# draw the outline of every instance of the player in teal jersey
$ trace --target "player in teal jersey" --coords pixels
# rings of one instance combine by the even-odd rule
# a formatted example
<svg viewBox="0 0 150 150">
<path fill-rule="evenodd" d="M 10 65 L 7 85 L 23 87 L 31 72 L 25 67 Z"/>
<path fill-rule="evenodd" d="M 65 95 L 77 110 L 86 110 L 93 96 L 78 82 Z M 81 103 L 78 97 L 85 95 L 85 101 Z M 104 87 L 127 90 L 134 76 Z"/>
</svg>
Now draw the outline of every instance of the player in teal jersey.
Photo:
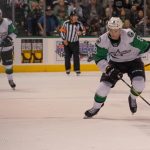
<svg viewBox="0 0 150 150">
<path fill-rule="evenodd" d="M 104 106 L 105 101 L 110 91 L 110 89 L 114 87 L 118 80 L 122 78 L 123 74 L 125 74 L 126 73 L 129 77 L 131 81 L 132 87 L 129 97 L 128 96 L 129 105 L 131 112 L 134 113 L 137 111 L 137 104 L 136 99 L 139 94 L 141 94 L 144 89 L 145 85 L 145 78 L 144 63 L 142 62 L 141 55 L 142 54 L 150 50 L 150 42 L 146 41 L 137 35 L 130 29 L 122 29 L 123 24 L 120 18 L 116 17 L 112 17 L 108 22 L 107 26 L 108 30 L 107 32 L 100 36 L 96 42 L 96 47 L 95 62 L 102 72 L 102 74 L 99 87 L 96 91 L 94 98 L 94 102 L 93 107 L 85 112 L 85 118 L 90 118 L 98 113 L 101 107 Z"/>
<path fill-rule="evenodd" d="M 2 63 L 5 67 L 5 72 L 7 75 L 8 80 L 9 84 L 11 87 L 11 88 L 15 89 L 16 85 L 13 80 L 13 40 L 16 36 L 15 31 L 16 33 L 16 30 L 13 24 L 12 25 L 12 21 L 6 18 L 3 18 L 2 14 L 2 10 L 0 10 L 0 57 L 2 61 Z"/>
</svg>

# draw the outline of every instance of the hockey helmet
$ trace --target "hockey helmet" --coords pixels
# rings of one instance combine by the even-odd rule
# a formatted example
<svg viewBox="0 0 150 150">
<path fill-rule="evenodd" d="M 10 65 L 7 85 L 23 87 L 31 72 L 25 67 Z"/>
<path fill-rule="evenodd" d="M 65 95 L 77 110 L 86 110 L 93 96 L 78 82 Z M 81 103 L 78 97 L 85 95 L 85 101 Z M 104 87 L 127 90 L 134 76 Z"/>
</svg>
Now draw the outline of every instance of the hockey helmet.
<svg viewBox="0 0 150 150">
<path fill-rule="evenodd" d="M 123 24 L 122 20 L 118 17 L 112 17 L 108 22 L 107 26 L 109 30 L 110 29 L 121 29 L 123 25 Z"/>
<path fill-rule="evenodd" d="M 70 16 L 70 17 L 73 16 L 77 16 L 77 13 L 75 10 L 71 11 Z"/>
</svg>

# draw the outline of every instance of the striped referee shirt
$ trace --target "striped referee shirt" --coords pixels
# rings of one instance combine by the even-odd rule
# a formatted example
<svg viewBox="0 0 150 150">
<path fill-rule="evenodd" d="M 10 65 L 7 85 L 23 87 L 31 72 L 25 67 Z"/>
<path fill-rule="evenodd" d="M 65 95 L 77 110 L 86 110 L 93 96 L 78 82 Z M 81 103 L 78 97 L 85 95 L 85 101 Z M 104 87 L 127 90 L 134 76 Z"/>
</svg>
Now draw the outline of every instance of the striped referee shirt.
<svg viewBox="0 0 150 150">
<path fill-rule="evenodd" d="M 70 22 L 72 21 L 68 20 L 64 22 L 60 30 L 60 35 L 63 40 L 67 40 L 69 42 L 75 42 L 79 41 L 79 37 L 77 33 L 78 32 L 80 31 L 81 33 L 83 30 L 83 26 L 81 22 L 79 21 L 75 22 L 77 23 L 72 23 Z"/>
</svg>

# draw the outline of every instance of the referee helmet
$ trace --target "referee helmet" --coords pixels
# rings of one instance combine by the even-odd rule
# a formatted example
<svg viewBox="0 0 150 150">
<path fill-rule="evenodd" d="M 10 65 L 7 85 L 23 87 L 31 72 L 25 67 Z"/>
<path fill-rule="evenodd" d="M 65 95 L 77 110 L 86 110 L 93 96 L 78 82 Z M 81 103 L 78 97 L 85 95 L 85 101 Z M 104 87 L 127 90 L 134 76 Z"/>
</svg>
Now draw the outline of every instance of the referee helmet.
<svg viewBox="0 0 150 150">
<path fill-rule="evenodd" d="M 77 16 L 77 13 L 75 10 L 71 11 L 70 16 L 70 17 L 73 16 Z"/>
</svg>

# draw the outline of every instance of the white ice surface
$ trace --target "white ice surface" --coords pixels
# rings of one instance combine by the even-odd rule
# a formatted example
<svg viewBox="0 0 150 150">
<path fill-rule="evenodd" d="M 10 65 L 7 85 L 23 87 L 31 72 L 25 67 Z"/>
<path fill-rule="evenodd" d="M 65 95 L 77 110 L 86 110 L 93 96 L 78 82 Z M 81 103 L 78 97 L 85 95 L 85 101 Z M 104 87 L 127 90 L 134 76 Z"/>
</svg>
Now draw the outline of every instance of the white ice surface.
<svg viewBox="0 0 150 150">
<path fill-rule="evenodd" d="M 136 114 L 132 115 L 129 110 L 127 98 L 129 94 L 129 89 L 123 82 L 119 81 L 115 88 L 112 89 L 103 108 L 101 110 L 93 119 L 83 119 L 85 110 L 92 107 L 94 94 L 99 83 L 100 73 L 98 72 L 83 72 L 78 78 L 73 72 L 69 77 L 64 73 L 14 73 L 14 79 L 17 85 L 15 92 L 9 86 L 5 74 L 0 74 L 0 150 L 150 150 L 150 107 L 140 98 L 138 98 L 138 110 Z M 146 72 L 147 79 L 146 86 L 142 95 L 146 100 L 150 102 L 150 72 Z M 125 80 L 130 83 L 128 77 L 124 76 Z"/>
</svg>

